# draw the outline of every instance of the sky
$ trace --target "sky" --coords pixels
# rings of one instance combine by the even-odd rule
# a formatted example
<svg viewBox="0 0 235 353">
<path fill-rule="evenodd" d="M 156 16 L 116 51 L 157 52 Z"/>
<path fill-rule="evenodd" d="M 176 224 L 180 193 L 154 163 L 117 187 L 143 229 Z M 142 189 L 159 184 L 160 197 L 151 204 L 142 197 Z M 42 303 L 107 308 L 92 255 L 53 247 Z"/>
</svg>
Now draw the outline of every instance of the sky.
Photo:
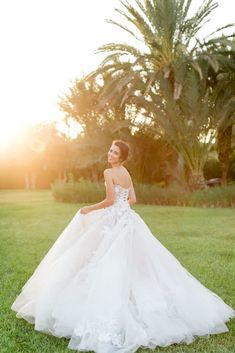
<svg viewBox="0 0 235 353">
<path fill-rule="evenodd" d="M 124 42 L 130 39 L 121 29 L 106 22 L 107 18 L 117 19 L 113 8 L 120 7 L 118 0 L 15 0 L 0 0 L 0 43 L 1 47 L 0 62 L 0 147 L 7 143 L 17 135 L 24 128 L 25 124 L 51 120 L 59 121 L 63 116 L 58 107 L 59 97 L 66 93 L 74 80 L 89 72 L 97 66 L 103 57 L 94 53 L 99 46 L 111 42 Z M 219 6 L 214 12 L 213 17 L 206 28 L 206 34 L 225 24 L 235 22 L 235 0 L 218 0 Z M 202 1 L 194 0 L 194 6 L 198 6 Z"/>
</svg>

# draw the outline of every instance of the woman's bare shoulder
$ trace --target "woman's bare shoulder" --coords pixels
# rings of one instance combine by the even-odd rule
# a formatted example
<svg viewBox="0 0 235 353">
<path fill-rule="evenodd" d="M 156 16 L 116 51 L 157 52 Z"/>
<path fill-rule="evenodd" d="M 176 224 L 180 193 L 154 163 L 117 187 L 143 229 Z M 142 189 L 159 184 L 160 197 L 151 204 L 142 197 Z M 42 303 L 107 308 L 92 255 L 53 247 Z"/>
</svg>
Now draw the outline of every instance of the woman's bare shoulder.
<svg viewBox="0 0 235 353">
<path fill-rule="evenodd" d="M 125 170 L 126 174 L 130 177 L 131 180 L 131 176 L 130 173 L 127 168 L 123 166 Z"/>
<path fill-rule="evenodd" d="M 122 166 L 123 167 L 123 171 L 122 169 L 121 173 L 114 168 L 108 168 L 104 170 L 104 175 L 108 175 L 112 177 L 114 182 L 116 181 L 114 180 L 120 180 L 120 176 L 122 180 L 123 176 L 125 180 L 127 177 L 132 184 L 132 179 L 130 174 L 126 167 Z"/>
<path fill-rule="evenodd" d="M 109 174 L 109 175 L 112 174 L 112 168 L 106 168 L 103 172 L 104 175 Z"/>
</svg>

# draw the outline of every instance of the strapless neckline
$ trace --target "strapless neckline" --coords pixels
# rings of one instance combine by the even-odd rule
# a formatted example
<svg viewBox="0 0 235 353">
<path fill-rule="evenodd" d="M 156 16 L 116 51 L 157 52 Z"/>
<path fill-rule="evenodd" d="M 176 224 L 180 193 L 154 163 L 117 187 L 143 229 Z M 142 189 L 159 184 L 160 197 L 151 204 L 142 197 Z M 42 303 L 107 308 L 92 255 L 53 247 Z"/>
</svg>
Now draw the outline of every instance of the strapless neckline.
<svg viewBox="0 0 235 353">
<path fill-rule="evenodd" d="M 114 186 L 118 186 L 125 190 L 129 190 L 130 188 L 130 186 L 127 188 L 122 187 L 120 184 L 113 184 Z"/>
<path fill-rule="evenodd" d="M 118 186 L 121 188 L 125 190 L 129 190 L 131 186 L 131 185 L 127 188 L 122 187 L 120 184 L 112 184 L 115 186 L 113 187 Z M 107 183 L 105 182 L 104 182 L 105 184 Z"/>
</svg>

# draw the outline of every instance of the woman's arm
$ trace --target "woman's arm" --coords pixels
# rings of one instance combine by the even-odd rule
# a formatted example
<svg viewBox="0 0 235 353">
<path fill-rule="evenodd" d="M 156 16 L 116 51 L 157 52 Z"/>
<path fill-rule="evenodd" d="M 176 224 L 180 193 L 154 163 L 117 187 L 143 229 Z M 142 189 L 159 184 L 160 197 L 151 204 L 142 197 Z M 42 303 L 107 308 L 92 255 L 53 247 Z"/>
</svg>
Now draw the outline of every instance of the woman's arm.
<svg viewBox="0 0 235 353">
<path fill-rule="evenodd" d="M 115 200 L 114 186 L 113 185 L 111 170 L 110 169 L 106 169 L 103 174 L 104 174 L 106 189 L 106 198 L 102 201 L 98 203 L 94 204 L 84 207 L 81 208 L 80 211 L 81 214 L 85 214 L 89 212 L 103 208 L 104 208 L 113 204 Z"/>
<path fill-rule="evenodd" d="M 131 181 L 131 186 L 130 188 L 128 201 L 129 205 L 131 205 L 137 202 L 136 197 L 135 191 L 134 188 L 133 184 Z"/>
</svg>

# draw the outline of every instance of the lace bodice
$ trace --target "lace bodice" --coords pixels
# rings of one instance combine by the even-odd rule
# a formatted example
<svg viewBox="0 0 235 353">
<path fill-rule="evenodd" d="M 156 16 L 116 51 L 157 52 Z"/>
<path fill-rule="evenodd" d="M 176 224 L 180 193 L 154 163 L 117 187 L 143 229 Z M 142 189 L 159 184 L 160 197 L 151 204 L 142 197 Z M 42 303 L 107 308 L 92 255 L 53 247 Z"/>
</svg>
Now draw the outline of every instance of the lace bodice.
<svg viewBox="0 0 235 353">
<path fill-rule="evenodd" d="M 128 198 L 130 187 L 128 188 L 124 188 L 120 185 L 119 184 L 115 184 L 114 186 L 115 196 L 115 204 L 128 204 Z"/>
<path fill-rule="evenodd" d="M 131 188 L 124 188 L 121 186 L 117 184 L 116 183 L 114 187 L 115 193 L 115 202 L 126 202 L 128 201 L 129 189 Z"/>
</svg>

